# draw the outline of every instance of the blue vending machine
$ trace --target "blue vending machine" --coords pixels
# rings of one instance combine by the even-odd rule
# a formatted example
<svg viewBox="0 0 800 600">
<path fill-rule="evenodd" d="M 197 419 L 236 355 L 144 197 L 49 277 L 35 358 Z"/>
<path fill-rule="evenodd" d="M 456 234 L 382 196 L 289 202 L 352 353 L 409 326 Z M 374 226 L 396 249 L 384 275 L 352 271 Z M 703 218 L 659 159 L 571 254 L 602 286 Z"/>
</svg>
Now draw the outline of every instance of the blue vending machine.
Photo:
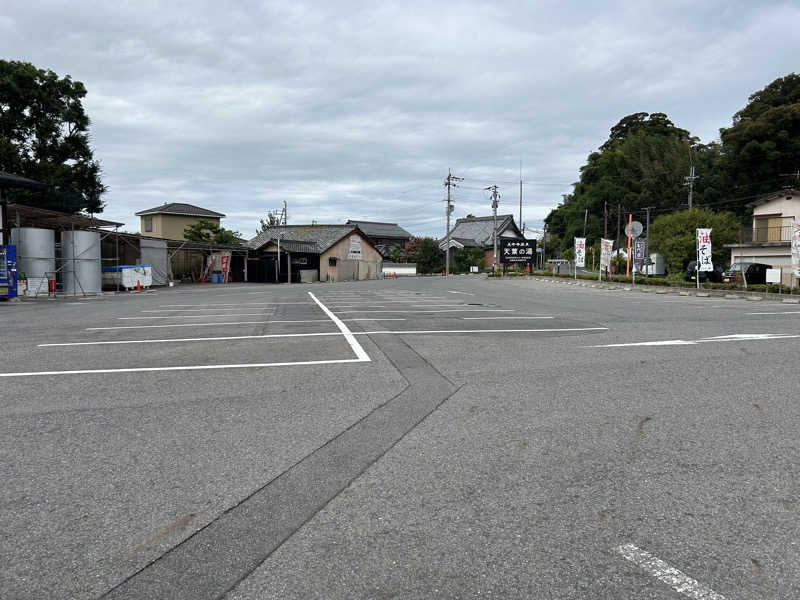
<svg viewBox="0 0 800 600">
<path fill-rule="evenodd" d="M 17 259 L 16 246 L 10 245 L 0 245 L 0 298 L 13 298 L 17 297 Z"/>
</svg>

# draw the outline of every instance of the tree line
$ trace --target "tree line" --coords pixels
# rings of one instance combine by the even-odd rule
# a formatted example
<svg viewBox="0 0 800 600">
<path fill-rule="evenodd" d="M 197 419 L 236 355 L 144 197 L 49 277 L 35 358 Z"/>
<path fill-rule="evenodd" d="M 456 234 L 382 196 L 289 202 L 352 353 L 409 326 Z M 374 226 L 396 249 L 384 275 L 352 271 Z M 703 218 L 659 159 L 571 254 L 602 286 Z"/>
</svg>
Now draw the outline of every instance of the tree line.
<svg viewBox="0 0 800 600">
<path fill-rule="evenodd" d="M 634 113 L 623 118 L 611 128 L 609 138 L 594 152 L 589 155 L 570 194 L 544 220 L 550 236 L 547 246 L 548 256 L 561 256 L 573 246 L 574 237 L 584 237 L 584 227 L 589 248 L 593 249 L 606 232 L 608 240 L 616 238 L 618 220 L 626 224 L 629 212 L 642 222 L 649 206 L 653 220 L 650 249 L 664 253 L 670 270 L 681 270 L 692 256 L 693 240 L 691 234 L 696 227 L 713 227 L 714 251 L 722 260 L 724 251 L 722 244 L 737 241 L 739 223 L 747 223 L 752 213 L 747 203 L 792 184 L 798 185 L 800 162 L 800 76 L 792 73 L 774 81 L 750 96 L 747 105 L 734 115 L 730 126 L 720 129 L 720 140 L 704 144 L 688 131 L 677 126 L 663 113 Z M 693 165 L 698 178 L 693 183 L 693 211 L 688 212 L 688 192 L 685 179 Z M 688 240 L 683 244 L 674 243 L 675 236 Z M 686 239 L 683 229 L 690 231 Z"/>
</svg>

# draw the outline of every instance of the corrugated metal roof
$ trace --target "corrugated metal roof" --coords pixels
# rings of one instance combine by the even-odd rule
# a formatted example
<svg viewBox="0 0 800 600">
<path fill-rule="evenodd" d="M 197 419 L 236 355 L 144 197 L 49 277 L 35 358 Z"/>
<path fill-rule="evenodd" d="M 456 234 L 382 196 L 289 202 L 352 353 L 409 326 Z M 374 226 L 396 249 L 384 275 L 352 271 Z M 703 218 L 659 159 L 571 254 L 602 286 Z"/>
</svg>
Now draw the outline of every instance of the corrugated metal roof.
<svg viewBox="0 0 800 600">
<path fill-rule="evenodd" d="M 136 216 L 140 216 L 154 214 L 172 214 L 192 216 L 203 217 L 211 217 L 222 218 L 226 216 L 220 213 L 185 203 L 166 203 L 160 206 L 135 213 Z"/>
<path fill-rule="evenodd" d="M 296 242 L 304 242 L 313 244 L 316 252 L 321 253 L 353 231 L 360 228 L 353 225 L 292 225 L 286 226 L 271 227 L 268 231 L 263 232 L 247 242 L 247 246 L 253 249 L 258 249 L 277 237 Z"/>
<path fill-rule="evenodd" d="M 371 238 L 386 238 L 409 239 L 413 237 L 411 234 L 395 223 L 374 222 L 353 220 L 348 220 L 347 225 L 356 225 L 367 236 Z"/>
</svg>

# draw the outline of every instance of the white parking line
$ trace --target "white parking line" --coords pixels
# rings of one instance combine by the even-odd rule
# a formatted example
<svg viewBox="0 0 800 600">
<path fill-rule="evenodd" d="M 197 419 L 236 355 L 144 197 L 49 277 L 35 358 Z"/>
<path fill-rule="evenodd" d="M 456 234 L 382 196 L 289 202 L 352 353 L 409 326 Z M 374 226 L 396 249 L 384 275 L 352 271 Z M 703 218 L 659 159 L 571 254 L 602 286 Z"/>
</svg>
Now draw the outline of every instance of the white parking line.
<svg viewBox="0 0 800 600">
<path fill-rule="evenodd" d="M 188 327 L 244 325 L 255 324 L 280 323 L 307 323 L 328 322 L 328 319 L 317 319 L 313 320 L 267 320 L 236 322 L 195 323 L 188 323 L 157 325 L 112 326 L 106 327 L 93 327 L 84 329 L 88 331 L 134 329 L 163 328 Z M 359 321 L 404 321 L 407 319 L 401 318 L 351 318 L 342 320 L 348 322 Z"/>
<path fill-rule="evenodd" d="M 421 314 L 426 313 L 466 312 L 514 312 L 514 309 L 463 309 L 441 310 L 435 310 L 376 310 L 378 311 L 367 310 L 338 311 L 338 314 L 357 313 L 363 314 L 368 313 L 417 313 Z"/>
<path fill-rule="evenodd" d="M 484 320 L 507 319 L 511 319 L 515 320 L 522 319 L 553 319 L 553 316 L 491 316 L 489 317 L 461 317 L 461 319 L 466 320 Z"/>
<path fill-rule="evenodd" d="M 0 377 L 6 378 L 36 376 L 82 374 L 97 374 L 143 372 L 174 371 L 183 371 L 225 369 L 256 368 L 287 366 L 298 366 L 352 363 L 366 362 L 359 358 L 350 359 L 308 361 L 245 364 L 230 364 L 187 366 L 155 367 L 124 368 L 110 369 L 96 369 L 53 371 L 0 373 Z"/>
<path fill-rule="evenodd" d="M 102 341 L 49 343 L 39 344 L 36 347 L 88 346 L 142 344 L 206 342 L 257 339 L 316 337 L 337 336 L 342 334 L 341 329 L 340 332 L 325 332 L 291 333 L 233 336 L 192 338 L 145 339 L 139 340 L 108 340 Z M 603 327 L 583 328 L 555 328 L 533 329 L 477 329 L 455 330 L 395 330 L 363 331 L 351 332 L 342 322 L 342 326 L 347 330 L 346 339 L 361 348 L 353 336 L 364 335 L 381 335 L 385 334 L 396 335 L 431 334 L 491 333 L 562 332 L 585 331 L 604 331 L 608 329 Z M 367 354 L 361 349 L 365 357 Z M 358 351 L 353 348 L 358 356 Z"/>
<path fill-rule="evenodd" d="M 449 290 L 448 293 L 455 294 L 461 294 L 473 296 L 476 295 L 473 293 L 469 293 L 461 291 L 455 291 Z"/>
<path fill-rule="evenodd" d="M 160 305 L 160 308 L 174 308 L 179 309 L 183 308 L 204 307 L 211 307 L 218 306 L 222 307 L 235 306 L 264 306 L 283 305 L 306 304 L 312 304 L 309 302 L 260 302 L 258 303 L 224 303 L 202 304 L 176 305 L 178 304 L 168 305 Z"/>
<path fill-rule="evenodd" d="M 614 549 L 626 559 L 634 564 L 651 576 L 661 581 L 676 591 L 694 600 L 726 600 L 724 596 L 715 592 L 710 588 L 694 579 L 648 552 L 639 548 L 633 544 L 625 544 Z"/>
<path fill-rule="evenodd" d="M 362 361 L 369 362 L 370 358 L 345 324 L 321 302 L 316 297 L 312 292 L 307 292 L 312 299 L 338 327 L 358 358 Z"/>
<path fill-rule="evenodd" d="M 787 315 L 800 314 L 800 311 L 786 311 L 782 312 L 748 312 L 744 314 L 751 315 Z"/>
<path fill-rule="evenodd" d="M 179 308 L 171 309 L 152 309 L 139 311 L 143 313 L 168 313 L 191 312 L 227 311 L 232 310 L 229 308 L 213 308 L 210 307 L 206 308 L 193 308 L 177 309 Z M 271 304 L 270 306 L 262 306 L 263 310 L 268 310 L 272 308 Z M 257 307 L 251 307 L 249 308 L 245 308 L 245 310 L 257 310 Z M 295 303 L 298 304 L 311 304 L 309 303 Z"/>
<path fill-rule="evenodd" d="M 787 339 L 800 338 L 800 335 L 786 334 L 768 334 L 734 334 L 705 338 L 694 340 L 684 340 L 680 339 L 638 342 L 608 344 L 589 346 L 583 346 L 586 348 L 600 348 L 623 347 L 649 346 L 697 345 L 702 343 L 725 342 L 750 341 L 758 341 L 778 339 Z"/>
<path fill-rule="evenodd" d="M 229 313 L 225 314 L 183 315 L 157 316 L 118 317 L 116 318 L 119 320 L 132 320 L 155 319 L 169 319 L 192 318 L 202 318 L 206 317 L 211 318 L 227 318 L 232 317 L 255 316 L 263 317 L 268 315 L 263 312 L 259 313 Z"/>
</svg>

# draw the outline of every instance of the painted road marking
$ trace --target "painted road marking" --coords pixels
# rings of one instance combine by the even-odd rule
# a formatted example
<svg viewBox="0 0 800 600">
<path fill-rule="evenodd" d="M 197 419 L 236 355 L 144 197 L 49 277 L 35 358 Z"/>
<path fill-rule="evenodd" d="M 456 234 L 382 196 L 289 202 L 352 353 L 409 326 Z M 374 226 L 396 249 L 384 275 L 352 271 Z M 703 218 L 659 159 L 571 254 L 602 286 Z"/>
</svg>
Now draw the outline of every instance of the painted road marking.
<svg viewBox="0 0 800 600">
<path fill-rule="evenodd" d="M 160 305 L 161 308 L 173 308 L 177 309 L 197 307 L 211 307 L 218 306 L 222 307 L 233 306 L 263 306 L 282 305 L 305 304 L 312 304 L 309 302 L 261 302 L 257 303 L 224 303 L 202 304 L 178 305 L 177 304 L 171 305 Z M 168 311 L 160 311 L 164 313 Z"/>
<path fill-rule="evenodd" d="M 253 316 L 264 317 L 266 313 L 263 312 L 259 313 L 234 313 L 220 314 L 190 315 L 153 316 L 121 317 L 117 317 L 118 320 L 132 320 L 155 319 L 168 319 L 191 318 L 202 318 L 206 317 L 213 318 L 227 318 L 232 317 Z"/>
<path fill-rule="evenodd" d="M 514 312 L 514 309 L 463 309 L 441 310 L 435 310 L 375 310 L 377 311 L 369 310 L 338 311 L 338 314 L 355 313 L 365 314 L 366 313 L 417 313 L 421 314 L 428 313 L 464 312 Z"/>
<path fill-rule="evenodd" d="M 355 338 L 349 328 L 332 312 L 321 302 L 316 297 L 313 293 L 308 292 L 309 296 L 337 326 L 348 342 L 356 355 L 361 361 L 369 362 L 370 358 L 366 353 L 363 348 Z"/>
<path fill-rule="evenodd" d="M 461 317 L 461 319 L 466 320 L 481 320 L 504 319 L 511 319 L 515 320 L 520 319 L 552 319 L 556 317 L 550 316 L 491 316 L 489 317 Z"/>
<path fill-rule="evenodd" d="M 171 313 L 186 312 L 207 312 L 212 310 L 217 311 L 227 311 L 232 310 L 229 308 L 189 308 L 185 309 L 152 309 L 139 311 L 142 313 L 165 313 L 169 312 Z M 263 310 L 268 310 L 272 308 L 272 305 L 268 306 L 262 306 Z M 249 308 L 245 308 L 245 310 L 257 310 L 259 307 L 251 307 Z M 288 303 L 291 304 L 312 304 L 310 303 L 301 303 Z"/>
<path fill-rule="evenodd" d="M 649 575 L 656 578 L 678 592 L 694 600 L 726 600 L 724 596 L 715 592 L 710 588 L 694 579 L 648 552 L 632 544 L 625 544 L 614 549 L 626 559 L 633 563 Z"/>
<path fill-rule="evenodd" d="M 351 359 L 287 362 L 244 364 L 227 364 L 192 366 L 152 367 L 105 369 L 71 370 L 61 371 L 26 372 L 8 373 L 0 373 L 0 377 L 10 378 L 15 377 L 54 375 L 123 373 L 142 372 L 173 371 L 227 369 L 275 367 L 286 366 L 298 366 L 355 363 L 366 362 L 359 358 Z"/>
<path fill-rule="evenodd" d="M 160 328 L 189 327 L 212 326 L 242 325 L 276 323 L 305 323 L 328 322 L 328 319 L 317 319 L 313 320 L 267 320 L 236 322 L 199 323 L 179 324 L 153 325 L 118 326 L 100 327 L 93 327 L 84 329 L 88 331 L 131 329 Z M 350 319 L 344 319 L 342 320 L 348 322 L 359 321 L 405 321 L 405 318 L 352 318 Z"/>
<path fill-rule="evenodd" d="M 461 291 L 453 291 L 451 290 L 447 292 L 453 294 L 461 294 L 473 296 L 476 295 L 473 293 L 469 293 Z"/>
<path fill-rule="evenodd" d="M 686 345 L 695 345 L 703 343 L 720 342 L 753 341 L 800 338 L 800 335 L 784 334 L 768 334 L 734 334 L 704 338 L 696 340 L 683 340 L 679 339 L 643 342 L 619 343 L 589 346 L 584 347 L 589 348 L 630 347 L 637 346 L 663 346 Z"/>
<path fill-rule="evenodd" d="M 785 315 L 800 314 L 800 311 L 785 311 L 783 312 L 749 312 L 744 314 L 751 315 Z"/>
<path fill-rule="evenodd" d="M 306 333 L 288 333 L 215 337 L 126 340 L 112 340 L 81 342 L 47 343 L 36 345 L 40 347 L 85 346 L 170 343 L 205 342 L 256 339 L 319 337 L 343 335 L 341 332 L 310 332 Z M 348 329 L 348 336 L 393 334 L 397 335 L 431 334 L 494 333 L 555 332 L 592 331 L 605 331 L 609 328 L 601 327 L 593 327 L 591 328 L 555 328 L 533 329 L 477 329 L 455 330 L 398 330 L 362 331 L 352 332 Z M 353 342 L 358 343 L 353 338 Z"/>
</svg>

